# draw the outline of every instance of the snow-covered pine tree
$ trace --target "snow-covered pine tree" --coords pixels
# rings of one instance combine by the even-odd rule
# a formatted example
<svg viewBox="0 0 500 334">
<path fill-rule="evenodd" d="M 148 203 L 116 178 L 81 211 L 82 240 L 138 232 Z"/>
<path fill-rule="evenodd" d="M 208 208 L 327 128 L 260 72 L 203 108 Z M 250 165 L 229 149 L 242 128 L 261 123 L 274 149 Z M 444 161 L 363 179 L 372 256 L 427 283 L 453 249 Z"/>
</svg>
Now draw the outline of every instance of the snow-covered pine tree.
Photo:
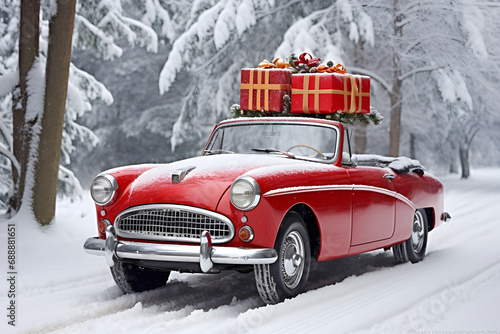
<svg viewBox="0 0 500 334">
<path fill-rule="evenodd" d="M 134 4 L 144 6 L 137 11 L 141 14 L 140 20 L 146 25 L 153 28 L 159 36 L 173 42 L 177 35 L 176 27 L 179 23 L 179 21 L 183 21 L 182 17 L 177 16 L 182 13 L 184 8 L 186 8 L 188 3 L 184 3 L 182 7 L 182 3 L 172 2 L 167 2 L 163 4 L 160 0 L 147 0 L 143 2 L 128 1 L 127 5 L 131 5 Z M 173 13 L 174 17 L 173 19 L 170 13 Z"/>
<path fill-rule="evenodd" d="M 18 162 L 14 153 L 15 140 L 12 139 L 12 89 L 17 83 L 17 67 L 19 31 L 19 5 L 17 1 L 1 0 L 0 34 L 2 42 L 0 46 L 0 85 L 2 89 L 0 96 L 1 115 L 0 120 L 0 178 L 6 181 L 0 190 L 0 198 L 2 208 L 16 211 L 21 203 L 23 191 L 16 188 L 11 176 L 15 172 Z M 86 1 L 79 4 L 77 10 L 73 48 L 95 48 L 97 54 L 105 59 L 112 59 L 122 54 L 121 48 L 115 43 L 115 39 L 125 37 L 130 44 L 144 46 L 148 51 L 157 52 L 157 37 L 155 32 L 147 25 L 123 15 L 120 0 L 104 0 L 102 1 Z M 77 118 L 92 109 L 92 104 L 99 100 L 108 104 L 114 102 L 111 93 L 91 75 L 71 64 L 62 145 L 62 164 L 68 164 L 75 147 L 74 143 L 76 139 L 90 146 L 95 145 L 97 138 L 91 130 L 77 123 Z M 40 47 L 39 62 L 44 63 L 47 53 L 48 22 L 44 17 L 48 18 L 54 9 L 54 3 L 44 2 L 41 7 L 43 15 L 40 24 Z M 62 166 L 59 175 L 61 185 L 60 190 L 67 193 L 77 193 L 81 187 L 71 171 Z"/>
</svg>

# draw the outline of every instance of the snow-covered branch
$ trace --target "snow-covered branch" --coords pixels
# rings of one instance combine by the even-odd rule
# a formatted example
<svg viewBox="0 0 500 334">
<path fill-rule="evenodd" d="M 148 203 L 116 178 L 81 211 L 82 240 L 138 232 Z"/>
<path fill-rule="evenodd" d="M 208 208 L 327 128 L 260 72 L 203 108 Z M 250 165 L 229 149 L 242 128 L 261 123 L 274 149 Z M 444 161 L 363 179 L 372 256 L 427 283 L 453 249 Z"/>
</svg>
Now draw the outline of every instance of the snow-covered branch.
<svg viewBox="0 0 500 334">
<path fill-rule="evenodd" d="M 426 66 L 424 67 L 416 68 L 412 70 L 402 74 L 399 78 L 402 81 L 411 76 L 417 73 L 425 72 L 429 72 L 443 68 L 439 66 Z"/>
<path fill-rule="evenodd" d="M 8 158 L 9 159 L 19 175 L 21 170 L 20 164 L 12 152 L 5 146 L 0 142 L 0 155 L 2 155 Z"/>
<path fill-rule="evenodd" d="M 374 45 L 375 38 L 372 18 L 364 11 L 362 6 L 356 1 L 349 1 L 343 0 L 331 5 L 330 6 L 312 13 L 306 17 L 298 20 L 288 29 L 281 44 L 275 52 L 275 57 L 282 57 L 286 56 L 292 52 L 299 53 L 304 51 L 319 55 L 324 59 L 331 60 L 335 62 L 342 62 L 343 50 L 343 41 L 342 37 L 346 36 L 349 43 L 358 44 L 356 43 L 364 42 L 370 46 Z M 333 20 L 329 17 L 336 17 Z"/>
<path fill-rule="evenodd" d="M 11 148 L 13 147 L 12 136 L 10 129 L 8 128 L 6 123 L 4 119 L 0 118 L 0 139 L 3 138 L 6 142 L 9 145 L 7 146 Z"/>
<path fill-rule="evenodd" d="M 119 46 L 115 44 L 112 36 L 107 35 L 88 20 L 82 16 L 78 15 L 75 15 L 75 30 L 73 38 L 73 44 L 82 50 L 91 47 L 96 48 L 97 54 L 105 60 L 110 60 L 116 57 L 121 57 L 123 51 Z"/>
<path fill-rule="evenodd" d="M 145 9 L 144 15 L 142 17 L 141 21 L 149 27 L 152 27 L 154 23 L 159 21 L 161 27 L 160 31 L 160 35 L 167 37 L 172 42 L 175 38 L 175 31 L 173 23 L 168 11 L 160 4 L 159 0 L 146 0 L 144 5 Z"/>
<path fill-rule="evenodd" d="M 122 19 L 124 23 L 128 25 L 132 31 L 134 31 L 138 37 L 137 42 L 141 47 L 145 47 L 148 52 L 156 53 L 158 50 L 158 37 L 155 32 L 152 28 L 136 20 L 131 19 L 127 17 L 123 17 Z"/>
<path fill-rule="evenodd" d="M 350 65 L 349 70 L 350 73 L 364 75 L 372 77 L 370 78 L 376 81 L 390 94 L 392 93 L 392 88 L 390 84 L 384 80 L 384 78 L 372 71 L 362 68 L 351 66 Z"/>
<path fill-rule="evenodd" d="M 196 49 L 196 45 L 205 39 L 208 34 L 213 33 L 214 26 L 217 20 L 218 15 L 222 10 L 224 5 L 220 0 L 216 5 L 205 11 L 201 14 L 196 22 L 191 25 L 189 29 L 180 36 L 174 43 L 172 49 L 164 66 L 160 73 L 159 80 L 159 88 L 161 95 L 168 91 L 173 82 L 175 81 L 177 73 L 185 66 L 185 63 L 191 63 L 193 57 L 190 57 L 190 49 Z"/>
<path fill-rule="evenodd" d="M 403 50 L 401 54 L 404 55 L 408 54 L 410 51 L 418 45 L 425 41 L 431 40 L 435 40 L 439 38 L 444 39 L 442 40 L 454 41 L 458 43 L 465 43 L 465 40 L 459 36 L 455 36 L 448 34 L 450 33 L 446 34 L 441 32 L 434 32 L 436 33 L 428 34 L 424 34 L 418 38 L 410 42 L 408 46 Z"/>
<path fill-rule="evenodd" d="M 208 8 L 201 11 L 192 11 L 193 18 L 188 21 L 190 26 L 174 43 L 168 58 L 160 74 L 159 83 L 160 94 L 163 94 L 167 92 L 175 80 L 178 73 L 185 68 L 193 68 L 205 63 L 205 57 L 211 57 L 227 45 L 234 35 L 240 36 L 257 23 L 256 10 L 263 4 L 258 0 L 219 0 Z M 193 6 L 194 9 L 196 2 Z"/>
</svg>

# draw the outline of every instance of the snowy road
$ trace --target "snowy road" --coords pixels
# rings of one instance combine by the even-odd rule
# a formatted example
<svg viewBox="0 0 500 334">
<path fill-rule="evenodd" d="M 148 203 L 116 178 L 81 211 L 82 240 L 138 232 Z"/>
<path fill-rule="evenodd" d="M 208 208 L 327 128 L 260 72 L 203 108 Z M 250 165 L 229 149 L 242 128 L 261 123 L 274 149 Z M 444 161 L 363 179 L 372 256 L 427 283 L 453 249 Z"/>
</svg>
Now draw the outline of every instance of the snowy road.
<svg viewBox="0 0 500 334">
<path fill-rule="evenodd" d="M 253 274 L 227 273 L 215 275 L 172 274 L 166 286 L 150 292 L 123 295 L 115 285 L 103 258 L 88 255 L 81 250 L 84 240 L 95 232 L 93 207 L 89 200 L 79 203 L 59 203 L 56 223 L 42 232 L 20 214 L 14 220 L 0 223 L 1 246 L 6 245 L 7 224 L 16 224 L 17 243 L 16 312 L 16 328 L 8 325 L 7 308 L 12 299 L 7 298 L 7 257 L 1 249 L 0 266 L 3 276 L 0 292 L 0 306 L 2 310 L 0 333 L 113 333 L 410 333 L 500 333 L 500 251 L 497 246 L 500 235 L 498 212 L 500 205 L 500 169 L 474 170 L 470 180 L 460 181 L 456 175 L 443 178 L 446 191 L 445 209 L 452 214 L 452 222 L 431 232 L 426 260 L 418 264 L 395 265 L 391 252 L 380 251 L 324 263 L 315 263 L 310 277 L 311 287 L 308 292 L 278 305 L 263 306 L 254 285 Z"/>
</svg>

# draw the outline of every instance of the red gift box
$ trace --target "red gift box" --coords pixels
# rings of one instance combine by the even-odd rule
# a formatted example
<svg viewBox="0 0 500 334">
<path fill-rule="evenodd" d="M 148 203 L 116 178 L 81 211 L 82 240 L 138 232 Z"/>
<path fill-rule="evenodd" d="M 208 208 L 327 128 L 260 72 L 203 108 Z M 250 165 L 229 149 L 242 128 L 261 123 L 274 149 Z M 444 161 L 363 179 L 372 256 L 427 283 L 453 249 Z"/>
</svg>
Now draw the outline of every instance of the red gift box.
<svg viewBox="0 0 500 334">
<path fill-rule="evenodd" d="M 262 110 L 276 112 L 282 112 L 284 105 L 283 99 L 284 95 L 290 95 L 291 83 L 291 71 L 284 69 L 241 69 L 240 101 L 240 108 L 243 110 L 251 110 L 260 111 Z"/>
<path fill-rule="evenodd" d="M 294 74 L 292 78 L 291 113 L 318 113 L 322 114 L 329 113 L 333 113 L 339 111 L 345 113 L 370 113 L 370 78 L 365 76 L 333 73 L 316 73 L 312 74 Z"/>
</svg>

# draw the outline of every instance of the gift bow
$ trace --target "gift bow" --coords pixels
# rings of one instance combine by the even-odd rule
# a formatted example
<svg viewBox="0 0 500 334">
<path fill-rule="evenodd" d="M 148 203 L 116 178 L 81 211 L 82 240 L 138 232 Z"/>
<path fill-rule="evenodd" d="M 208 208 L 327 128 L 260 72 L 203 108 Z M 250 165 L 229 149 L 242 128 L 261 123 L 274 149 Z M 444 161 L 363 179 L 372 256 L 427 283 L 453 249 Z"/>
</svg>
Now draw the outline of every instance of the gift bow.
<svg viewBox="0 0 500 334">
<path fill-rule="evenodd" d="M 282 69 L 287 68 L 291 66 L 289 63 L 283 61 L 279 58 L 275 58 L 272 63 L 267 60 L 263 60 L 258 66 L 260 68 L 278 68 Z"/>
<path fill-rule="evenodd" d="M 319 58 L 313 58 L 309 53 L 305 52 L 299 55 L 299 59 L 294 61 L 295 66 L 298 66 L 302 64 L 306 65 L 310 68 L 312 67 L 316 67 L 321 61 L 321 59 Z"/>
<path fill-rule="evenodd" d="M 329 73 L 333 73 L 346 74 L 346 70 L 344 66 L 342 64 L 338 64 L 330 67 L 326 65 L 321 65 L 317 67 L 317 72 L 320 73 L 325 73 L 325 72 Z"/>
</svg>

